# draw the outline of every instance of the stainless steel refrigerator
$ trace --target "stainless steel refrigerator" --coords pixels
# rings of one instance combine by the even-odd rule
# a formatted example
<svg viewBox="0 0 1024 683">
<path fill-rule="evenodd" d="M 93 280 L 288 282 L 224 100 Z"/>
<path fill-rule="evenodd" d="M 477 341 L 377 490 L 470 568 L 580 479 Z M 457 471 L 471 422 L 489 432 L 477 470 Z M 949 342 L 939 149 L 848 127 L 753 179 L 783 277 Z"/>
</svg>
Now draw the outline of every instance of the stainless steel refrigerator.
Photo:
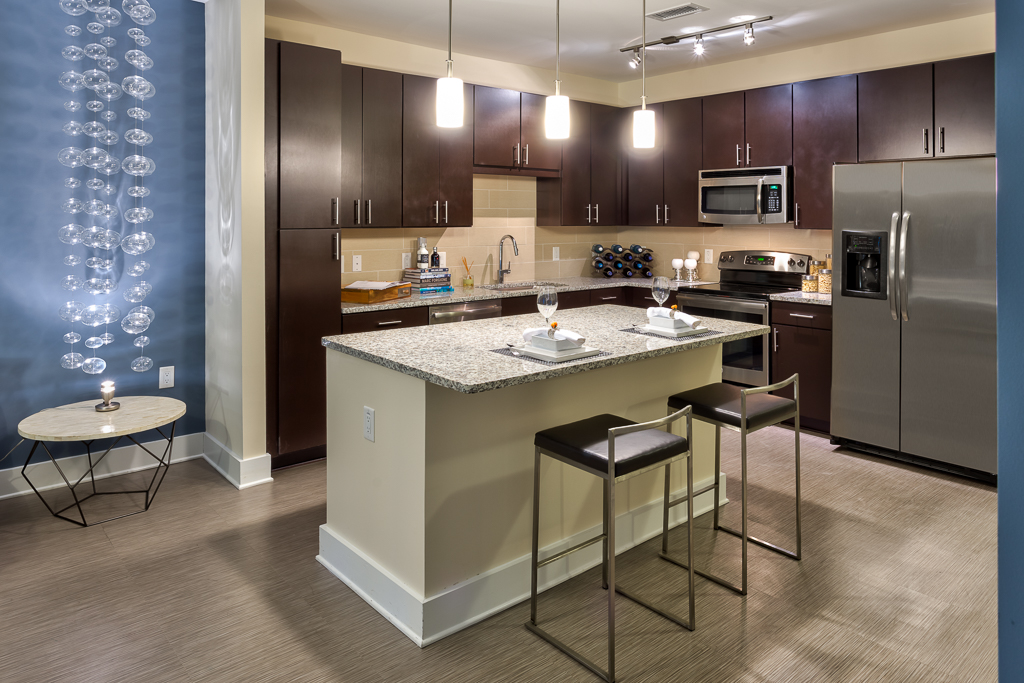
<svg viewBox="0 0 1024 683">
<path fill-rule="evenodd" d="M 835 166 L 834 173 L 833 277 L 833 373 L 831 429 L 834 440 L 852 447 L 975 475 L 993 475 L 997 472 L 996 357 L 996 159 L 991 157 Z"/>
</svg>

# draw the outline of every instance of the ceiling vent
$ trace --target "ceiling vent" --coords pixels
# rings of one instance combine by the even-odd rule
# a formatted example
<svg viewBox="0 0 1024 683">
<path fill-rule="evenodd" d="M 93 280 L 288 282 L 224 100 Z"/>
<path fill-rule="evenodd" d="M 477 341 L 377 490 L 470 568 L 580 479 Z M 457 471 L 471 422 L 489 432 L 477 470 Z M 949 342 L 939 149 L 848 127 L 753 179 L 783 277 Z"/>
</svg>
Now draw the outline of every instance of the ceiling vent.
<svg viewBox="0 0 1024 683">
<path fill-rule="evenodd" d="M 668 21 L 702 12 L 708 10 L 708 8 L 691 3 L 648 14 L 646 17 L 660 21 Z"/>
</svg>

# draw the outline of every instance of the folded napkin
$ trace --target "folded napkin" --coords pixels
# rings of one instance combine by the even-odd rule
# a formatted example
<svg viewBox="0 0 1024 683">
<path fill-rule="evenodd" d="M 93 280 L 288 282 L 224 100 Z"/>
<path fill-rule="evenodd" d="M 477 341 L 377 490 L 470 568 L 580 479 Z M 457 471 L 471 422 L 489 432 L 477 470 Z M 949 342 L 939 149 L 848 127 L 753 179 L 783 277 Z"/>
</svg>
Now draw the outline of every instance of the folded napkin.
<svg viewBox="0 0 1024 683">
<path fill-rule="evenodd" d="M 545 327 L 543 328 L 534 328 L 526 330 L 523 334 L 524 341 L 530 342 L 532 337 L 537 336 L 548 336 L 556 340 L 568 340 L 578 347 L 582 347 L 585 342 L 585 338 L 574 332 L 566 330 Z"/>
<path fill-rule="evenodd" d="M 701 319 L 687 314 L 681 311 L 662 307 L 648 307 L 647 312 L 648 318 L 672 318 L 683 321 L 687 325 L 692 328 L 696 328 L 701 323 Z"/>
</svg>

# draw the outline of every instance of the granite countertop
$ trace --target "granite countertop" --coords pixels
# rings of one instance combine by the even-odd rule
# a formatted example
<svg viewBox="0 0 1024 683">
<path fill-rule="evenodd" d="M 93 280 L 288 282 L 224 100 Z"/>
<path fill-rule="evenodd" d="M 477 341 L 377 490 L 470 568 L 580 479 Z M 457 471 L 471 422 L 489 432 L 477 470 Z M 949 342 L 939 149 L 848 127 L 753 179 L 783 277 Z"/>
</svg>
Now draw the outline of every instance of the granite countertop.
<svg viewBox="0 0 1024 683">
<path fill-rule="evenodd" d="M 420 379 L 467 394 L 477 393 L 718 344 L 769 333 L 770 327 L 706 317 L 704 325 L 720 334 L 694 339 L 657 338 L 620 331 L 634 324 L 646 323 L 646 317 L 641 309 L 622 306 L 605 305 L 557 312 L 557 319 L 562 327 L 584 335 L 587 346 L 601 349 L 611 354 L 548 365 L 495 353 L 493 349 L 505 348 L 507 343 L 522 343 L 522 331 L 544 325 L 539 313 L 438 325 L 325 337 L 321 342 L 327 347 Z"/>
<path fill-rule="evenodd" d="M 832 294 L 808 293 L 797 291 L 770 295 L 770 300 L 794 303 L 799 303 L 815 305 L 832 306 Z"/>
<path fill-rule="evenodd" d="M 478 286 L 465 291 L 461 286 L 455 285 L 454 292 L 446 296 L 429 296 L 423 297 L 414 292 L 411 297 L 371 304 L 349 303 L 341 303 L 341 314 L 346 314 L 379 311 L 414 307 L 444 305 L 472 301 L 502 299 L 537 295 L 537 289 L 513 291 L 491 290 Z M 596 278 L 590 277 L 571 277 L 539 280 L 544 282 L 559 283 L 558 292 L 592 290 L 625 287 L 651 288 L 651 279 Z M 672 282 L 670 286 L 673 290 L 711 283 L 704 281 L 680 284 Z M 453 277 L 453 284 L 459 278 Z"/>
</svg>

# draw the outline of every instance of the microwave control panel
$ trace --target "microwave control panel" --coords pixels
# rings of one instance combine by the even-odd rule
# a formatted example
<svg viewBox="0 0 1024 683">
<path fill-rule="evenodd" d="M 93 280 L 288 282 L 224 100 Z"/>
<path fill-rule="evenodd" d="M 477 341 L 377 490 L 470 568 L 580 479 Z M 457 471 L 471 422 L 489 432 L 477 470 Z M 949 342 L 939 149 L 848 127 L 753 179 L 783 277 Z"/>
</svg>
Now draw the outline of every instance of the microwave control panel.
<svg viewBox="0 0 1024 683">
<path fill-rule="evenodd" d="M 777 183 L 772 183 L 764 186 L 763 190 L 764 213 L 782 213 L 782 185 Z"/>
</svg>

